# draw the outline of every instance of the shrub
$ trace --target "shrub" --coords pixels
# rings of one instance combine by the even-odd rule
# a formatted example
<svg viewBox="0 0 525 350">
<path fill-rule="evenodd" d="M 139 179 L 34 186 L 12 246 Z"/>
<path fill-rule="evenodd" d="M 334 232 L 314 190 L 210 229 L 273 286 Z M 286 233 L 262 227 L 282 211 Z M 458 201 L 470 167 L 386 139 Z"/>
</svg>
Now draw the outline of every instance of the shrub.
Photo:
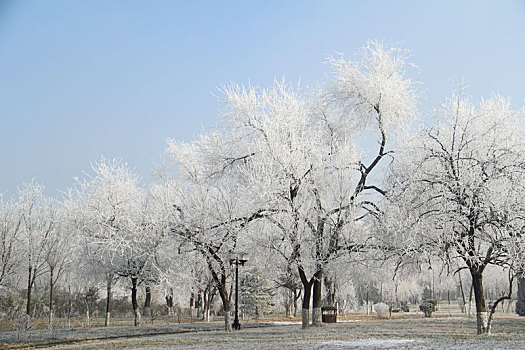
<svg viewBox="0 0 525 350">
<path fill-rule="evenodd" d="M 425 317 L 431 317 L 433 312 L 436 311 L 437 307 L 437 300 L 433 299 L 426 299 L 428 300 L 424 300 L 419 306 L 419 309 L 424 313 Z"/>
<path fill-rule="evenodd" d="M 406 302 L 401 302 L 400 310 L 404 312 L 409 312 L 409 309 L 408 302 L 404 301 Z"/>
<path fill-rule="evenodd" d="M 389 313 L 390 309 L 389 305 L 388 305 L 384 303 L 379 303 L 374 305 L 374 309 L 376 312 L 379 318 L 388 318 L 390 314 Z"/>
<path fill-rule="evenodd" d="M 18 294 L 14 292 L 10 291 L 3 291 L 3 289 L 0 293 L 0 318 L 9 317 L 7 318 L 13 317 L 20 313 L 24 310 L 25 304 L 25 300 Z"/>
</svg>

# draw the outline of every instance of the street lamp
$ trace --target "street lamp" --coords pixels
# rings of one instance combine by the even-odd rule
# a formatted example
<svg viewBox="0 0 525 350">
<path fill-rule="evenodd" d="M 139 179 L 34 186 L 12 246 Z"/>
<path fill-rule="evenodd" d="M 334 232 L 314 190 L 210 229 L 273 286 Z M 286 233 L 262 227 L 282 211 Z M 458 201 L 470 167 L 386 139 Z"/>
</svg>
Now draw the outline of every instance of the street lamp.
<svg viewBox="0 0 525 350">
<path fill-rule="evenodd" d="M 235 258 L 230 259 L 230 264 L 232 265 L 234 264 L 236 269 L 235 280 L 236 287 L 235 288 L 235 316 L 234 321 L 231 327 L 235 330 L 240 330 L 241 327 L 238 316 L 238 269 L 239 265 L 244 266 L 244 265 L 247 261 L 246 254 L 242 253 L 244 254 L 239 254 L 235 256 Z"/>
</svg>

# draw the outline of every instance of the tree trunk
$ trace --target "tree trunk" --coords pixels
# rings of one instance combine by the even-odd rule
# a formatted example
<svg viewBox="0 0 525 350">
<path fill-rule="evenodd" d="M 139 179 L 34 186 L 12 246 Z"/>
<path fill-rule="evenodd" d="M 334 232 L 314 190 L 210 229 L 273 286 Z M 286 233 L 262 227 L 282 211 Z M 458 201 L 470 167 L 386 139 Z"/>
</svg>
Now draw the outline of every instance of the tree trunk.
<svg viewBox="0 0 525 350">
<path fill-rule="evenodd" d="M 476 308 L 477 330 L 477 334 L 485 334 L 488 330 L 487 326 L 488 318 L 483 289 L 483 284 L 482 273 L 475 271 L 471 271 L 472 279 L 472 283 L 475 299 Z"/>
<path fill-rule="evenodd" d="M 199 290 L 197 296 L 196 312 L 199 319 L 202 319 L 203 317 L 202 298 L 203 300 L 201 290 Z"/>
<path fill-rule="evenodd" d="M 71 325 L 70 323 L 72 308 L 71 290 L 70 285 L 68 285 L 68 299 L 67 316 L 67 329 L 71 329 Z"/>
<path fill-rule="evenodd" d="M 31 303 L 32 283 L 32 268 L 33 267 L 29 266 L 28 271 L 28 275 L 27 294 L 26 313 L 29 316 L 31 316 Z"/>
<path fill-rule="evenodd" d="M 512 286 L 511 284 L 509 295 L 504 296 L 496 300 L 493 305 L 489 313 L 488 319 L 487 322 L 487 328 L 486 333 L 489 334 L 491 333 L 491 329 L 492 323 L 496 309 L 497 305 L 501 302 L 504 302 L 504 300 L 511 300 L 512 290 Z"/>
<path fill-rule="evenodd" d="M 313 295 L 312 318 L 312 326 L 320 326 L 322 322 L 322 316 L 321 312 L 322 302 L 322 271 L 321 269 L 315 273 L 313 279 Z"/>
<path fill-rule="evenodd" d="M 203 319 L 207 322 L 211 321 L 210 320 L 210 312 L 213 295 L 215 294 L 215 290 L 212 284 L 212 280 L 209 280 L 208 284 L 204 292 L 204 306 Z"/>
<path fill-rule="evenodd" d="M 210 314 L 211 306 L 215 293 L 215 289 L 212 285 L 212 282 L 210 281 L 205 293 L 204 298 L 204 313 L 203 317 L 206 322 L 210 322 Z"/>
<path fill-rule="evenodd" d="M 105 327 L 109 327 L 110 323 L 111 302 L 112 294 L 112 282 L 109 278 L 107 281 L 107 289 L 106 306 L 105 323 Z"/>
<path fill-rule="evenodd" d="M 145 289 L 145 299 L 143 311 L 143 315 L 146 317 L 148 316 L 152 316 L 151 311 L 151 288 L 150 286 L 146 286 Z"/>
<path fill-rule="evenodd" d="M 291 316 L 292 300 L 292 291 L 287 289 L 285 291 L 285 317 L 289 318 Z"/>
<path fill-rule="evenodd" d="M 304 290 L 303 297 L 301 314 L 302 320 L 302 328 L 304 329 L 309 327 L 309 313 L 311 294 L 312 285 L 310 282 L 308 285 L 304 285 Z"/>
<path fill-rule="evenodd" d="M 370 313 L 369 306 L 370 303 L 369 302 L 369 291 L 367 288 L 366 297 L 366 307 L 367 317 Z"/>
<path fill-rule="evenodd" d="M 88 303 L 86 301 L 86 316 L 87 326 L 89 329 L 91 325 L 90 320 L 90 312 Z"/>
<path fill-rule="evenodd" d="M 301 316 L 302 318 L 302 328 L 305 329 L 309 327 L 309 321 L 310 301 L 312 292 L 313 278 L 309 281 L 307 280 L 303 269 L 299 266 L 299 273 L 301 281 L 303 285 L 304 291 L 303 296 Z"/>
<path fill-rule="evenodd" d="M 132 284 L 132 294 L 131 298 L 132 300 L 132 305 L 134 313 L 134 326 L 139 326 L 140 324 L 140 316 L 141 318 L 140 312 L 138 307 L 137 296 L 137 290 L 138 278 L 134 277 L 131 278 Z"/>
<path fill-rule="evenodd" d="M 202 316 L 202 320 L 206 320 L 206 315 L 208 307 L 207 306 L 207 301 L 209 290 L 207 287 L 203 292 L 203 305 Z"/>
<path fill-rule="evenodd" d="M 472 301 L 473 287 L 472 282 L 470 288 L 469 293 L 469 297 L 468 314 L 469 319 L 471 316 Z"/>
<path fill-rule="evenodd" d="M 462 305 L 461 309 L 462 313 L 466 313 L 466 302 L 465 295 L 462 282 L 461 273 L 458 273 L 459 285 L 461 293 L 462 301 Z"/>
<path fill-rule="evenodd" d="M 51 330 L 53 326 L 53 310 L 54 306 L 53 303 L 53 290 L 54 285 L 53 281 L 54 273 L 54 268 L 51 268 L 50 271 L 50 276 L 49 285 L 50 289 L 49 296 L 49 326 Z"/>
<path fill-rule="evenodd" d="M 336 302 L 335 298 L 336 290 L 336 277 L 331 278 L 325 275 L 324 280 L 324 284 L 326 292 L 326 306 L 330 306 L 334 307 Z"/>
<path fill-rule="evenodd" d="M 166 304 L 168 311 L 168 316 L 172 316 L 173 314 L 173 289 L 170 289 L 170 291 L 168 295 L 166 295 Z"/>
<path fill-rule="evenodd" d="M 195 293 L 191 292 L 190 299 L 190 304 L 189 308 L 190 318 L 191 319 L 193 318 L 193 314 L 194 300 L 194 294 Z"/>
<path fill-rule="evenodd" d="M 293 306 L 294 310 L 293 315 L 295 317 L 297 317 L 297 308 L 298 310 L 297 302 L 298 298 L 299 300 L 300 294 L 300 290 L 294 289 L 293 292 L 293 298 L 294 298 L 293 302 Z"/>
<path fill-rule="evenodd" d="M 225 284 L 221 284 L 219 288 L 219 294 L 223 304 L 224 313 L 225 331 L 228 332 L 232 332 L 232 325 L 230 321 L 230 302 L 226 288 Z"/>
<path fill-rule="evenodd" d="M 525 278 L 519 276 L 518 281 L 517 299 L 516 308 L 516 313 L 520 316 L 525 316 Z"/>
</svg>

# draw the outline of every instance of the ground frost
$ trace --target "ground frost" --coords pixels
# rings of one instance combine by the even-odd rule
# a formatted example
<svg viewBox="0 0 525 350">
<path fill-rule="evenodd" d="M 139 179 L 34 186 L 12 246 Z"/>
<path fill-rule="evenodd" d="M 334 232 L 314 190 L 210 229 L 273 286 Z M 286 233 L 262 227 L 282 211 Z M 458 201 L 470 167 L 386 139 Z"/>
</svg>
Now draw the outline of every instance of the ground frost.
<svg viewBox="0 0 525 350">
<path fill-rule="evenodd" d="M 336 349 L 370 348 L 371 347 L 375 349 L 389 349 L 398 348 L 409 343 L 415 342 L 412 340 L 406 339 L 408 340 L 373 340 L 351 341 L 344 341 L 326 342 L 321 344 L 317 349 L 321 350 Z"/>
</svg>

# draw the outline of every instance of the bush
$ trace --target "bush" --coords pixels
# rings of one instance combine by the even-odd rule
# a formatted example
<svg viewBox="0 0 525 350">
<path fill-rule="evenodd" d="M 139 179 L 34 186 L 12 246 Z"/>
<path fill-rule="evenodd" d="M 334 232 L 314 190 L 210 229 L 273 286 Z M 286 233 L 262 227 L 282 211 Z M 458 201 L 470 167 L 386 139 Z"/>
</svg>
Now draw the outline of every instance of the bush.
<svg viewBox="0 0 525 350">
<path fill-rule="evenodd" d="M 117 317 L 133 317 L 133 312 L 132 305 L 130 300 L 128 300 L 128 296 L 121 296 L 120 298 L 116 297 L 112 298 L 111 303 L 111 315 Z M 102 314 L 105 314 L 105 306 L 106 301 L 104 298 L 101 304 L 100 302 L 98 307 L 104 310 Z M 139 303 L 140 306 L 143 303 Z"/>
<path fill-rule="evenodd" d="M 436 311 L 437 307 L 437 300 L 433 299 L 426 299 L 428 300 L 424 300 L 419 306 L 420 311 L 422 311 L 424 313 L 425 317 L 431 317 L 433 312 Z"/>
<path fill-rule="evenodd" d="M 389 318 L 390 314 L 390 306 L 384 303 L 379 303 L 374 305 L 374 309 L 376 312 L 379 318 L 383 319 L 384 318 Z"/>
<path fill-rule="evenodd" d="M 97 316 L 99 314 L 98 305 L 98 288 L 94 287 L 90 287 L 84 292 L 79 292 L 74 295 L 73 304 L 73 308 L 77 315 L 85 316 L 89 307 L 90 314 L 93 316 Z M 101 306 L 105 309 L 105 304 Z M 101 313 L 102 315 L 105 313 Z"/>
<path fill-rule="evenodd" d="M 409 307 L 407 302 L 401 302 L 400 310 L 404 312 L 409 312 Z"/>
<path fill-rule="evenodd" d="M 25 300 L 18 294 L 14 292 L 10 291 L 0 291 L 0 318 L 10 318 L 15 316 L 19 313 L 25 311 L 24 306 L 25 308 Z"/>
</svg>

